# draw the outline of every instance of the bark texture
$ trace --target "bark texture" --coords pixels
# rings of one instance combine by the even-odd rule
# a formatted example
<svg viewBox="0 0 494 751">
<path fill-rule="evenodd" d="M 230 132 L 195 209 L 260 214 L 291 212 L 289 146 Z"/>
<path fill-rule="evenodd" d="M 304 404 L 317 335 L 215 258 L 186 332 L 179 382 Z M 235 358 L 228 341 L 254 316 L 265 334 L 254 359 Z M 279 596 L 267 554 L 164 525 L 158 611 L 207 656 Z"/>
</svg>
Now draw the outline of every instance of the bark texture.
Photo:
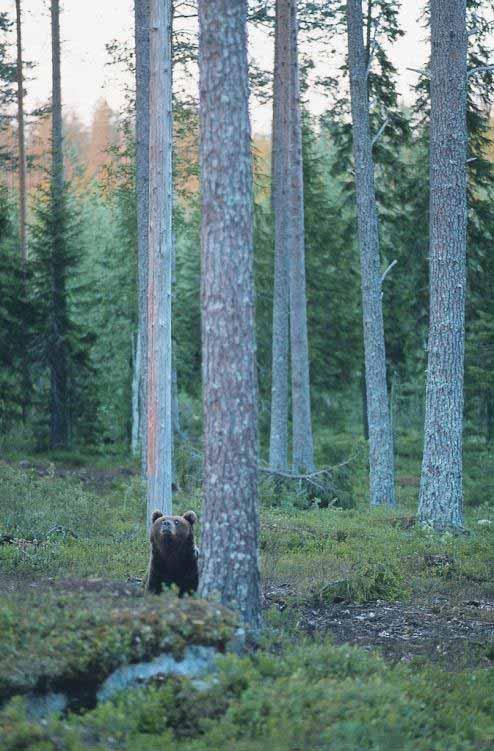
<svg viewBox="0 0 494 751">
<path fill-rule="evenodd" d="M 254 327 L 252 162 L 250 147 L 249 99 L 246 30 L 247 0 L 199 0 L 200 43 L 199 48 L 200 82 L 202 223 L 201 237 L 202 259 L 202 315 L 204 438 L 204 501 L 201 552 L 200 593 L 206 597 L 217 597 L 224 603 L 237 609 L 245 623 L 256 628 L 260 623 L 260 584 L 258 555 L 257 461 L 257 398 Z"/>
<path fill-rule="evenodd" d="M 19 179 L 19 223 L 21 255 L 24 268 L 27 262 L 27 206 L 26 193 L 27 165 L 25 144 L 24 109 L 24 82 L 23 67 L 22 44 L 22 23 L 21 0 L 16 0 L 16 21 L 17 43 L 17 111 L 18 133 Z"/>
<path fill-rule="evenodd" d="M 272 190 L 271 199 L 275 222 L 275 257 L 273 303 L 272 364 L 271 411 L 269 460 L 270 466 L 276 470 L 286 471 L 288 467 L 288 414 L 289 392 L 288 387 L 289 359 L 289 268 L 287 222 L 288 205 L 287 200 L 288 192 L 287 177 L 290 143 L 289 121 L 290 87 L 290 0 L 276 0 L 274 81 L 273 88 L 272 170 Z"/>
<path fill-rule="evenodd" d="M 290 263 L 289 283 L 290 291 L 290 338 L 291 360 L 293 469 L 297 472 L 312 471 L 314 467 L 314 458 L 311 413 L 306 283 L 305 262 L 304 211 L 301 111 L 298 55 L 298 29 L 297 0 L 290 0 L 290 148 L 288 216 L 288 248 Z"/>
<path fill-rule="evenodd" d="M 66 226 L 63 145 L 61 86 L 60 39 L 60 13 L 59 0 L 52 0 L 51 5 L 52 77 L 52 169 L 50 190 L 53 214 L 52 258 L 51 269 L 52 273 L 51 330 L 51 345 L 49 355 L 50 381 L 50 448 L 65 448 L 68 444 L 69 434 L 68 383 L 68 366 L 66 332 L 67 321 L 66 272 L 65 256 Z"/>
<path fill-rule="evenodd" d="M 430 309 L 424 450 L 420 492 L 419 519 L 440 528 L 461 527 L 463 523 L 462 455 L 465 302 L 466 276 L 466 233 L 467 229 L 466 166 L 467 142 L 466 107 L 467 97 L 467 41 L 465 0 L 431 0 L 431 37 L 432 41 L 431 72 L 430 179 Z"/>
<path fill-rule="evenodd" d="M 386 377 L 386 368 L 379 247 L 378 217 L 375 194 L 372 142 L 369 115 L 367 72 L 368 64 L 363 33 L 362 0 L 347 0 L 347 19 L 354 159 L 359 244 L 360 248 L 366 392 L 369 439 L 370 493 L 371 505 L 385 504 L 395 505 L 393 440 Z"/>
<path fill-rule="evenodd" d="M 141 440 L 142 472 L 145 477 L 147 468 L 147 421 L 146 417 L 147 405 L 146 395 L 147 387 L 147 299 L 149 220 L 149 42 L 150 29 L 149 0 L 135 0 L 135 43 L 136 65 L 136 190 L 137 212 L 138 266 L 138 334 L 137 357 L 134 363 L 138 376 L 138 397 L 137 410 L 132 409 L 139 423 L 132 430 Z"/>
<path fill-rule="evenodd" d="M 149 252 L 147 302 L 148 335 L 147 360 L 147 514 L 149 524 L 154 508 L 170 515 L 172 504 L 172 437 L 171 394 L 172 352 L 171 327 L 171 292 L 173 247 L 172 232 L 172 81 L 171 58 L 171 0 L 150 0 L 150 80 L 149 113 L 150 118 L 149 147 Z"/>
</svg>

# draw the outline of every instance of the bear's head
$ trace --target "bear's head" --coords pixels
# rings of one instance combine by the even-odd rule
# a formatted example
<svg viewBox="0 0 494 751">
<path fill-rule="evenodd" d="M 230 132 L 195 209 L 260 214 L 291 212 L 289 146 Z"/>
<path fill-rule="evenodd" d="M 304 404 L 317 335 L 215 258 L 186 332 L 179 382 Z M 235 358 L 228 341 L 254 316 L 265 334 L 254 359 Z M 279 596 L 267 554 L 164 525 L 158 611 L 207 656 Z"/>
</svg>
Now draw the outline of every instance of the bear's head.
<svg viewBox="0 0 494 751">
<path fill-rule="evenodd" d="M 193 545 L 194 540 L 193 535 L 193 526 L 197 521 L 197 515 L 192 511 L 188 511 L 181 516 L 164 515 L 161 511 L 155 510 L 152 515 L 152 524 L 150 538 L 154 548 L 158 549 L 164 553 L 168 550 L 179 547 L 187 543 Z"/>
</svg>

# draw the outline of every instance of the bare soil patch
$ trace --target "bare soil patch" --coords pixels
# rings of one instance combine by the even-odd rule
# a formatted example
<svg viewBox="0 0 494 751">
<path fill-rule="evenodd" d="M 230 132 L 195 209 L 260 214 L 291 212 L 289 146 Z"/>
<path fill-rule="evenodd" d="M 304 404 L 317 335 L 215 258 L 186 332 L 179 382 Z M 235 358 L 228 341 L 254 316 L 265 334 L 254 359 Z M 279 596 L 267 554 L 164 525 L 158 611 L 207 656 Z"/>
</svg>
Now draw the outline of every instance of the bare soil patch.
<svg viewBox="0 0 494 751">
<path fill-rule="evenodd" d="M 296 628 L 307 634 L 330 633 L 336 644 L 348 643 L 369 650 L 378 649 L 387 660 L 410 662 L 415 660 L 439 663 L 448 669 L 457 670 L 473 667 L 494 667 L 494 600 L 470 599 L 458 601 L 456 597 L 438 595 L 424 601 L 407 603 L 391 603 L 379 601 L 363 605 L 340 603 L 324 605 L 290 605 L 290 592 L 287 586 L 265 588 L 265 608 L 275 607 L 281 610 L 291 608 L 295 610 Z"/>
</svg>

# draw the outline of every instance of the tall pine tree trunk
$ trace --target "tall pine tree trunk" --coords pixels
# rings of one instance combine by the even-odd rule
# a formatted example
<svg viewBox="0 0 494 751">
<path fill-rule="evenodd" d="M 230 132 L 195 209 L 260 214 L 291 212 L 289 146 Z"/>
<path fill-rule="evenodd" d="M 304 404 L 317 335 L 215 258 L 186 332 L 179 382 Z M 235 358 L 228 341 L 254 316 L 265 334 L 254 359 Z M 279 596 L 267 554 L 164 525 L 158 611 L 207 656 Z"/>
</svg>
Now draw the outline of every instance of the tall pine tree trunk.
<svg viewBox="0 0 494 751">
<path fill-rule="evenodd" d="M 23 67 L 22 44 L 22 23 L 21 0 L 16 0 L 16 20 L 17 42 L 17 112 L 18 134 L 19 178 L 19 222 L 21 255 L 23 265 L 25 268 L 27 261 L 27 166 L 25 143 L 24 108 L 24 82 Z"/>
<path fill-rule="evenodd" d="M 19 180 L 19 236 L 23 278 L 23 293 L 26 300 L 28 291 L 27 278 L 28 245 L 27 230 L 27 163 L 25 143 L 24 81 L 22 45 L 22 15 L 21 0 L 16 0 L 17 63 L 16 67 L 17 89 L 17 105 Z M 22 357 L 23 361 L 22 374 L 22 417 L 24 424 L 27 420 L 28 408 L 32 386 L 30 375 L 28 345 L 28 332 L 24 318 L 22 322 L 23 334 L 23 348 Z"/>
<path fill-rule="evenodd" d="M 171 292 L 173 247 L 172 232 L 172 119 L 171 0 L 150 0 L 150 66 L 149 115 L 150 119 L 149 144 L 149 262 L 148 270 L 147 309 L 148 334 L 147 339 L 148 362 L 147 367 L 147 498 L 148 524 L 155 507 L 170 515 L 172 508 L 172 424 L 171 385 L 172 363 L 171 314 Z"/>
<path fill-rule="evenodd" d="M 466 180 L 467 129 L 466 118 L 467 88 L 467 41 L 465 0 L 431 0 L 431 37 L 432 43 L 431 66 L 430 185 L 430 309 L 424 450 L 419 505 L 419 519 L 438 528 L 461 527 L 463 523 L 462 455 L 465 306 L 466 274 L 466 238 L 467 216 Z"/>
<path fill-rule="evenodd" d="M 290 109 L 290 0 L 276 0 L 274 84 L 273 89 L 272 171 L 272 206 L 275 222 L 275 258 L 273 304 L 272 361 L 271 412 L 269 462 L 272 469 L 284 471 L 288 470 L 288 423 L 289 321 L 289 268 L 287 222 L 288 206 L 287 177 L 290 143 L 289 121 Z"/>
<path fill-rule="evenodd" d="M 247 0 L 199 0 L 200 43 L 199 48 L 200 83 L 202 225 L 201 236 L 202 258 L 202 317 L 204 436 L 204 505 L 202 530 L 200 592 L 205 597 L 218 595 L 221 602 L 237 608 L 244 622 L 256 628 L 260 623 L 260 583 L 258 557 L 257 460 L 257 397 L 254 326 L 252 161 L 250 148 L 249 97 L 246 26 Z"/>
<path fill-rule="evenodd" d="M 378 220 L 375 191 L 368 95 L 368 56 L 364 45 L 362 7 L 362 0 L 347 0 L 347 18 L 353 139 L 358 228 L 361 264 L 365 370 L 369 440 L 370 488 L 371 504 L 395 504 L 393 442 L 386 377 L 386 367 L 379 248 Z"/>
<path fill-rule="evenodd" d="M 293 470 L 298 471 L 311 471 L 314 467 L 314 461 L 310 393 L 309 359 L 305 259 L 304 208 L 301 110 L 298 53 L 298 31 L 297 0 L 290 0 L 291 11 L 290 18 L 290 145 L 288 216 L 290 311 L 290 344 L 291 358 Z"/>
<path fill-rule="evenodd" d="M 50 376 L 50 448 L 64 448 L 68 445 L 69 435 L 67 339 L 66 335 L 67 319 L 66 270 L 65 258 L 66 254 L 66 218 L 64 172 L 62 120 L 60 45 L 60 15 L 59 0 L 51 0 L 52 61 L 52 154 L 51 201 L 53 214 L 52 227 L 52 259 L 51 342 L 49 358 Z"/>
<path fill-rule="evenodd" d="M 149 222 L 149 41 L 150 30 L 149 0 L 135 0 L 135 43 L 136 65 L 136 183 L 138 258 L 138 334 L 137 357 L 133 365 L 138 373 L 138 400 L 135 415 L 138 423 L 132 430 L 141 440 L 142 473 L 145 478 L 147 467 L 147 401 L 146 397 L 147 385 L 147 297 Z"/>
</svg>

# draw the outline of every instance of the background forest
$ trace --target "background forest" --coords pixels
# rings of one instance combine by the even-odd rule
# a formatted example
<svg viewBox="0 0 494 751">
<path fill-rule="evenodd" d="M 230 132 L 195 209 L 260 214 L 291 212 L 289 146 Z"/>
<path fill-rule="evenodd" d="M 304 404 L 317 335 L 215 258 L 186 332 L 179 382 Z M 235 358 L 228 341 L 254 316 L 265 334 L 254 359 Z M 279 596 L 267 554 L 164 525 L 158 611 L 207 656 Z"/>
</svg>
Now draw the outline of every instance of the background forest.
<svg viewBox="0 0 494 751">
<path fill-rule="evenodd" d="M 137 265 L 133 117 L 135 93 L 129 89 L 127 110 L 113 113 L 104 100 L 97 103 L 91 127 L 84 127 L 74 114 L 64 116 L 64 144 L 67 186 L 67 238 L 63 272 L 67 278 L 66 310 L 69 342 L 68 399 L 70 430 L 64 448 L 104 447 L 104 451 L 128 452 L 132 438 L 132 386 L 136 344 Z M 304 98 L 317 86 L 327 98 L 327 111 L 316 119 L 307 107 L 303 119 L 304 195 L 310 369 L 316 450 L 325 465 L 323 433 L 331 432 L 365 436 L 360 295 L 348 98 L 340 81 L 314 75 L 310 54 L 315 25 L 328 35 L 327 55 L 342 19 L 339 7 L 308 2 L 301 10 Z M 370 80 L 374 124 L 390 120 L 374 151 L 380 220 L 383 271 L 397 261 L 386 279 L 383 297 L 388 373 L 396 437 L 418 435 L 423 425 L 428 303 L 428 249 L 427 79 L 422 77 L 411 104 L 405 107 L 397 92 L 396 73 L 386 51 L 400 33 L 393 4 L 368 10 L 383 20 L 376 70 Z M 30 117 L 27 134 L 29 226 L 28 263 L 23 271 L 18 236 L 18 185 L 15 119 L 2 119 L 1 154 L 4 174 L 0 206 L 2 359 L 1 440 L 11 448 L 44 450 L 49 448 L 49 415 L 47 315 L 46 300 L 47 268 L 46 241 L 51 224 L 46 186 L 50 144 L 49 117 Z M 470 157 L 469 293 L 467 314 L 466 433 L 487 444 L 494 436 L 492 243 L 494 171 L 492 161 L 490 103 L 494 88 L 490 70 L 472 79 L 469 101 Z M 175 95 L 175 223 L 174 347 L 180 408 L 180 435 L 192 438 L 200 433 L 200 313 L 197 104 L 177 83 Z M 273 271 L 273 219 L 270 201 L 270 143 L 266 137 L 254 137 L 255 173 L 255 241 L 257 336 L 262 445 L 266 444 L 269 421 Z M 489 4 L 470 3 L 470 25 L 485 24 L 469 52 L 474 65 L 488 64 Z M 12 27 L 3 15 L 2 66 L 4 107 L 13 100 Z M 194 40 L 176 31 L 176 44 L 181 53 L 175 78 L 180 82 L 193 65 Z M 109 63 L 133 68 L 133 54 L 116 43 L 108 44 Z M 253 97 L 269 97 L 269 75 L 253 66 Z M 253 8 L 251 24 L 271 24 L 267 7 Z"/>
<path fill-rule="evenodd" d="M 283 6 L 298 20 L 304 229 L 311 419 L 315 462 L 297 463 L 290 428 L 287 465 L 275 466 L 271 453 L 274 316 L 280 194 L 276 192 L 276 137 L 253 132 L 255 330 L 259 432 L 258 493 L 246 499 L 259 509 L 260 528 L 229 524 L 247 496 L 225 484 L 227 505 L 215 508 L 223 522 L 223 579 L 229 578 L 227 541 L 247 537 L 260 564 L 259 629 L 237 628 L 249 620 L 234 601 L 232 613 L 206 592 L 181 599 L 168 589 L 159 598 L 142 592 L 149 552 L 147 495 L 140 341 L 141 296 L 139 133 L 139 67 L 133 45 L 107 35 L 107 64 L 124 83 L 121 110 L 99 99 L 89 126 L 66 107 L 56 133 L 57 96 L 19 114 L 19 87 L 26 95 L 38 69 L 25 48 L 20 86 L 16 13 L 0 13 L 0 749 L 7 751 L 154 751 L 165 748 L 178 751 L 484 751 L 494 746 L 494 252 L 494 0 L 467 0 L 468 62 L 468 213 L 464 443 L 456 464 L 458 524 L 436 526 L 416 513 L 423 458 L 429 325 L 431 65 L 410 60 L 416 85 L 406 91 L 391 51 L 405 33 L 396 0 L 249 0 L 247 27 L 252 41 L 260 29 L 274 47 L 276 10 Z M 203 358 L 201 292 L 200 120 L 197 9 L 228 7 L 224 0 L 176 0 L 173 5 L 173 244 L 172 339 L 173 510 L 177 515 L 191 509 L 200 517 L 195 540 L 204 555 L 207 514 L 207 483 L 216 468 L 204 460 Z M 347 17 L 363 7 L 363 37 L 378 216 L 387 385 L 396 471 L 392 497 L 373 498 L 365 363 L 354 145 L 347 36 Z M 261 65 L 251 40 L 249 66 L 251 112 L 276 100 L 275 65 Z M 429 3 L 416 12 L 425 40 L 430 36 Z M 62 45 L 62 97 L 71 80 Z M 52 34 L 57 19 L 65 23 L 57 0 L 51 0 Z M 164 657 L 166 666 L 151 674 L 149 664 Z M 63 170 L 56 163 L 57 144 L 63 148 Z M 149 4 L 136 0 L 136 14 Z M 443 0 L 456 9 L 462 0 Z"/>
</svg>

